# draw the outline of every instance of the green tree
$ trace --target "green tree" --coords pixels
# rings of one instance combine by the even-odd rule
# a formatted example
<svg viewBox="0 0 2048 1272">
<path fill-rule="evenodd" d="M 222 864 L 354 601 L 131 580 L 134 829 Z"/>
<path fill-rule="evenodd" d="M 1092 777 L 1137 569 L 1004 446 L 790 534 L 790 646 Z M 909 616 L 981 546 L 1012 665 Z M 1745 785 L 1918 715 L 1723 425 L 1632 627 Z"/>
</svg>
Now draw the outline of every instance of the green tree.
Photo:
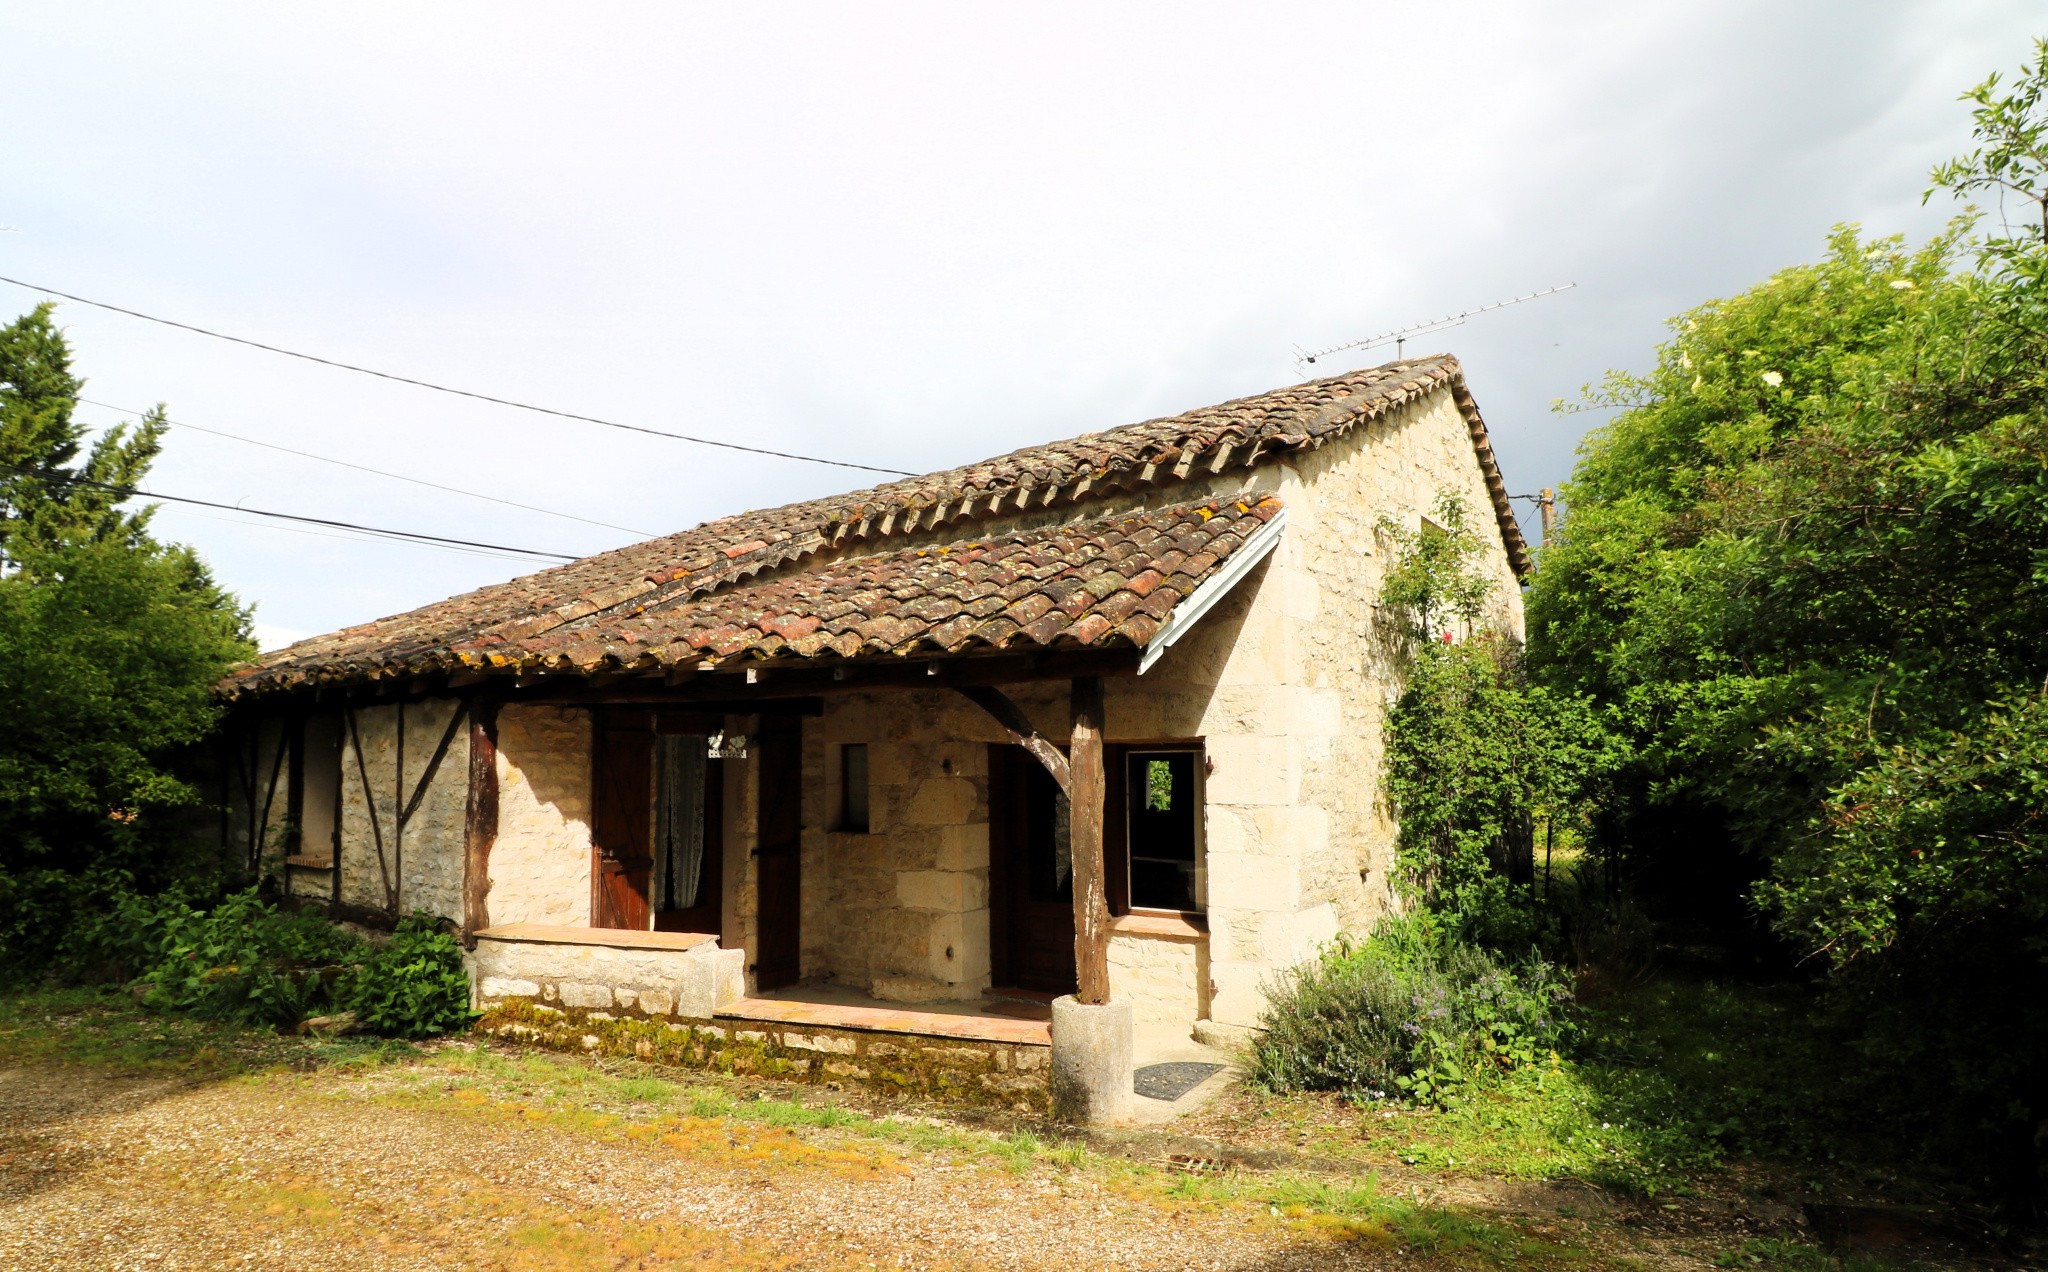
<svg viewBox="0 0 2048 1272">
<path fill-rule="evenodd" d="M 181 849 L 179 813 L 194 804 L 197 794 L 172 768 L 173 755 L 208 735 L 219 715 L 210 690 L 230 665 L 250 655 L 246 614 L 214 581 L 190 549 L 157 543 L 148 533 L 149 510 L 120 507 L 161 446 L 162 418 L 153 416 L 135 430 L 111 429 L 86 448 L 85 429 L 72 418 L 78 387 L 65 341 L 43 306 L 0 331 L 0 966 L 22 970 L 49 956 L 82 897 L 118 877 L 158 884 L 190 859 Z"/>
<path fill-rule="evenodd" d="M 166 425 L 160 407 L 150 412 L 132 432 L 125 424 L 106 431 L 84 451 L 85 427 L 73 419 L 81 383 L 72 373 L 69 346 L 51 319 L 52 308 L 47 302 L 0 331 L 0 567 L 21 567 L 23 554 L 91 541 L 118 540 L 141 547 L 152 508 L 124 512 L 119 506 L 159 453 Z"/>
<path fill-rule="evenodd" d="M 2009 1200 L 2033 1208 L 2048 1200 L 2048 870 L 2048 828 L 2041 815 L 2048 744 L 2048 244 L 2028 226 L 1972 242 L 1969 217 L 1921 249 L 1838 228 L 1824 259 L 1678 317 L 1648 372 L 1612 375 L 1591 401 L 1620 411 L 1583 444 L 1559 541 L 1545 551 L 1530 599 L 1531 667 L 1544 684 L 1593 695 L 1624 725 L 1633 749 L 1603 834 L 1608 848 L 1695 913 L 1708 890 L 1751 900 L 1796 953 L 1832 969 L 1844 1011 L 1872 1056 L 1873 1098 L 1902 1120 L 1992 1166 Z M 2048 59 L 2038 59 L 2005 97 L 1991 80 L 1971 94 L 1981 149 L 1935 172 L 1936 185 L 1962 192 L 1994 187 L 2037 200 L 2044 186 L 2042 99 Z"/>
<path fill-rule="evenodd" d="M 1477 623 L 1493 587 L 1480 568 L 1484 547 L 1463 500 L 1447 491 L 1434 501 L 1432 522 L 1416 533 L 1383 519 L 1379 531 L 1394 544 L 1393 563 L 1380 586 L 1380 605 L 1400 623 L 1407 682 L 1387 721 L 1385 792 L 1398 817 L 1400 882 L 1411 898 L 1450 918 L 1455 935 L 1495 947 L 1525 947 L 1539 935 L 1533 891 L 1538 827 L 1548 839 L 1561 824 L 1571 834 L 1600 778 L 1616 761 L 1613 739 L 1583 696 L 1528 684 L 1518 644 L 1509 633 L 1483 628 L 1458 642 L 1450 622 Z"/>
</svg>

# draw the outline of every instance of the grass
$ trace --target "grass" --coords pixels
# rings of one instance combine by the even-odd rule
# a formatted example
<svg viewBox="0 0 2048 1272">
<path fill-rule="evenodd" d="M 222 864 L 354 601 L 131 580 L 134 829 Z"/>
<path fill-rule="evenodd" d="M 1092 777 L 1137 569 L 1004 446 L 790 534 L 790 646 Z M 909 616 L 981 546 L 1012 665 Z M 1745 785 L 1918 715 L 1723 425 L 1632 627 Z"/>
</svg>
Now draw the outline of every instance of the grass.
<svg viewBox="0 0 2048 1272">
<path fill-rule="evenodd" d="M 1357 1164 L 1349 1176 L 1233 1171 L 1194 1175 L 1106 1154 L 1026 1119 L 978 1113 L 961 1120 L 867 1097 L 726 1076 L 454 1040 L 422 1046 L 357 1038 L 316 1040 L 147 1012 L 122 993 L 85 989 L 0 995 L 0 1061 L 81 1064 L 209 1079 L 343 1073 L 353 1094 L 462 1117 L 523 1120 L 566 1134 L 639 1141 L 745 1168 L 818 1172 L 882 1180 L 921 1162 L 944 1160 L 1062 1186 L 1085 1182 L 1164 1207 L 1226 1207 L 1330 1241 L 1376 1243 L 1460 1267 L 1606 1267 L 1594 1226 L 1504 1221 L 1383 1189 L 1375 1166 L 1399 1161 L 1430 1173 L 1586 1181 L 1653 1199 L 1726 1186 L 1726 1169 L 1744 1155 L 1774 1157 L 1787 1190 L 1808 1189 L 1824 1155 L 1868 1148 L 1825 1139 L 1834 1104 L 1811 1091 L 1826 1055 L 1797 1049 L 1798 1001 L 1790 996 L 1674 979 L 1620 993 L 1591 1009 L 1583 1048 L 1471 1091 L 1445 1110 L 1346 1104 L 1317 1096 L 1254 1100 L 1239 1127 Z M 1851 1272 L 1882 1266 L 1758 1237 L 1719 1252 L 1723 1266 Z M 291 1195 L 287 1180 L 265 1201 L 287 1213 L 322 1214 L 317 1194 Z M 534 1231 L 534 1241 L 567 1257 L 570 1235 Z"/>
<path fill-rule="evenodd" d="M 0 1061 L 89 1065 L 215 1079 L 298 1081 L 323 1073 L 348 1075 L 351 1095 L 459 1117 L 520 1121 L 561 1133 L 646 1143 L 745 1170 L 818 1171 L 858 1179 L 883 1179 L 934 1159 L 1067 1185 L 1085 1183 L 1168 1209 L 1192 1205 L 1240 1210 L 1252 1222 L 1277 1222 L 1323 1240 L 1371 1242 L 1421 1252 L 1452 1266 L 1568 1268 L 1598 1262 L 1583 1249 L 1509 1224 L 1381 1194 L 1376 1178 L 1354 1180 L 1248 1173 L 1201 1179 L 1092 1150 L 1085 1144 L 1020 1120 L 985 1128 L 889 1106 L 851 1107 L 820 1091 L 695 1072 L 674 1076 L 631 1061 L 605 1061 L 454 1041 L 424 1047 L 366 1039 L 315 1040 L 146 1012 L 122 994 L 92 989 L 0 994 Z M 534 1214 L 515 1241 L 510 1260 L 516 1267 L 574 1263 L 588 1235 Z M 267 1219 L 326 1221 L 335 1200 L 304 1181 L 264 1181 L 247 1199 Z M 661 1244 L 650 1234 L 611 1233 L 630 1246 Z"/>
<path fill-rule="evenodd" d="M 1240 1127 L 1263 1121 L 1309 1152 L 1365 1160 L 1392 1160 L 1428 1170 L 1532 1180 L 1578 1180 L 1641 1198 L 1682 1197 L 1721 1185 L 1734 1165 L 1788 1193 L 1814 1192 L 1838 1184 L 1898 1192 L 1901 1180 L 1914 1180 L 1918 1196 L 1940 1195 L 1940 1165 L 1923 1162 L 1879 1120 L 1866 1117 L 1846 1076 L 1855 1066 L 1813 1022 L 1813 993 L 1800 985 L 1748 986 L 1697 976 L 1671 975 L 1615 993 L 1584 1008 L 1581 1036 L 1569 1053 L 1463 1088 L 1441 1109 L 1387 1102 L 1341 1103 L 1324 1096 L 1260 1099 Z"/>
</svg>

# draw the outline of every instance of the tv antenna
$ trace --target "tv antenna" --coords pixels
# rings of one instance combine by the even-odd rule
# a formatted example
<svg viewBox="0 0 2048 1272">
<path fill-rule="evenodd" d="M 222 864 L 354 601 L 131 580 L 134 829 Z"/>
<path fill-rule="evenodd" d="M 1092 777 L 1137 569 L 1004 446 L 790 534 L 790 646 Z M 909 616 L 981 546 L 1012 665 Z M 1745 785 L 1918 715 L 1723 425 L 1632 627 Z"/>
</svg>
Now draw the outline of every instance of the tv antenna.
<svg viewBox="0 0 2048 1272">
<path fill-rule="evenodd" d="M 1397 358 L 1405 354 L 1405 341 L 1409 338 L 1461 325 L 1470 317 L 1575 288 L 1576 282 L 1567 283 L 1489 304 L 1448 316 L 1312 352 L 1302 351 L 1297 347 L 1297 366 L 1304 366 L 1338 353 L 1368 349 L 1393 342 L 1397 348 Z"/>
</svg>

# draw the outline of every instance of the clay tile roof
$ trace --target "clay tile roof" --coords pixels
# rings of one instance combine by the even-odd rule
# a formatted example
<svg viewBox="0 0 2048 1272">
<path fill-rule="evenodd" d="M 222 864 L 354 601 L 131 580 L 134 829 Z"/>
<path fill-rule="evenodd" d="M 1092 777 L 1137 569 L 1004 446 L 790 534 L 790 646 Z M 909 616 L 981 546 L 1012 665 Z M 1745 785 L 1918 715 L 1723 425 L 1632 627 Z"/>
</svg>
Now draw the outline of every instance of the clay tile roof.
<svg viewBox="0 0 2048 1272">
<path fill-rule="evenodd" d="M 1197 584 L 1239 542 L 1230 528 L 1248 514 L 1217 511 L 1212 522 L 1178 516 L 1197 505 L 978 542 L 974 523 L 1023 511 L 1077 504 L 1118 489 L 1171 485 L 1317 447 L 1439 390 L 1448 389 L 1467 422 L 1512 564 L 1523 573 L 1529 561 L 1478 413 L 1455 358 L 1444 355 L 1387 364 L 1164 418 L 1025 449 L 981 462 L 838 496 L 728 517 L 275 650 L 232 674 L 220 688 L 231 697 L 311 684 L 459 670 L 590 670 L 742 656 L 819 657 L 1007 647 L 1017 641 L 1089 644 L 1122 639 L 1140 645 L 1193 579 Z M 889 552 L 890 536 L 938 532 L 959 536 L 943 546 Z M 807 556 L 872 546 L 873 553 L 792 571 Z"/>
</svg>

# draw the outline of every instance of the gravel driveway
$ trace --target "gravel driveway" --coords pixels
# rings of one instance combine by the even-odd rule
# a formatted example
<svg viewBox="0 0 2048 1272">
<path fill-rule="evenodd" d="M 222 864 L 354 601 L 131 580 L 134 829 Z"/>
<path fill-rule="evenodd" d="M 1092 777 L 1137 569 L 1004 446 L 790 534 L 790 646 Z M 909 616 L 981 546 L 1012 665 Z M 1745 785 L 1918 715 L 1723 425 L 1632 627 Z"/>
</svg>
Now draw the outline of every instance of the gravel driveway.
<svg viewBox="0 0 2048 1272">
<path fill-rule="evenodd" d="M 439 1083 L 400 1091 L 373 1073 L 270 1073 L 201 1083 L 84 1066 L 34 1064 L 0 1070 L 0 1268 L 49 1268 L 1007 1268 L 1275 1269 L 1416 1266 L 1393 1251 L 1251 1207 L 1183 1201 L 1124 1187 L 1105 1171 L 1006 1168 L 970 1154 L 912 1149 L 816 1128 L 786 1129 L 717 1118 L 577 1117 Z"/>
</svg>

